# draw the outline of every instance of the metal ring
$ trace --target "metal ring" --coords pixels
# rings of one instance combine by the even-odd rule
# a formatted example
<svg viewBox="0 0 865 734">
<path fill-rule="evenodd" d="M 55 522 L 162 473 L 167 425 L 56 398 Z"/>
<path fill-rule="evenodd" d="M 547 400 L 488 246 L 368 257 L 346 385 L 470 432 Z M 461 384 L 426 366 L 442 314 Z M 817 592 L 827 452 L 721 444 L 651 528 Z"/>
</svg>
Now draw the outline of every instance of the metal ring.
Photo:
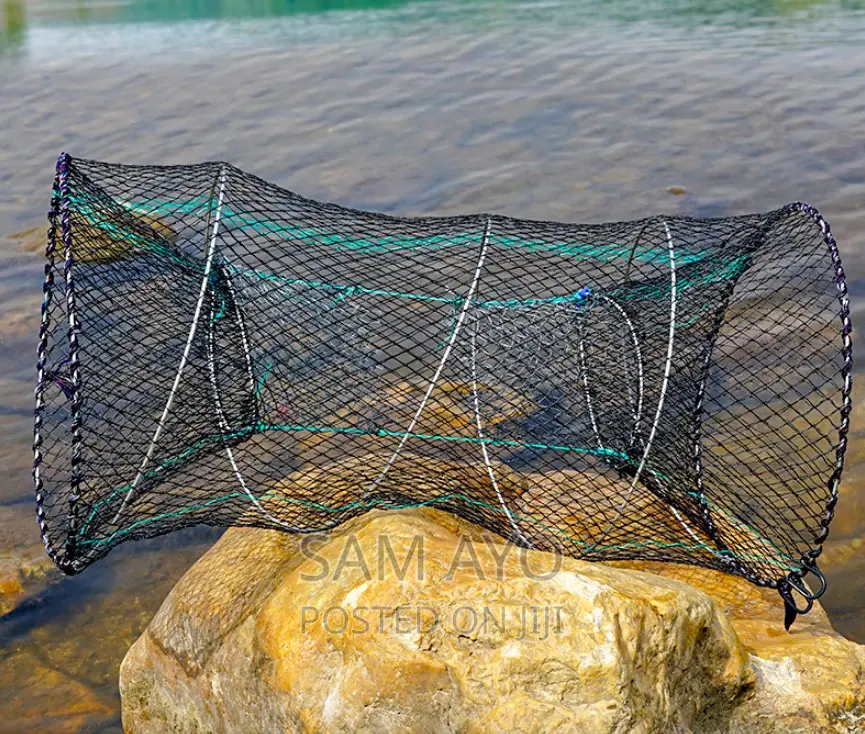
<svg viewBox="0 0 865 734">
<path fill-rule="evenodd" d="M 825 593 L 827 586 L 827 582 L 824 574 L 818 567 L 815 562 L 806 562 L 802 561 L 802 566 L 817 578 L 820 584 L 819 590 L 810 594 L 812 599 L 819 599 Z"/>
</svg>

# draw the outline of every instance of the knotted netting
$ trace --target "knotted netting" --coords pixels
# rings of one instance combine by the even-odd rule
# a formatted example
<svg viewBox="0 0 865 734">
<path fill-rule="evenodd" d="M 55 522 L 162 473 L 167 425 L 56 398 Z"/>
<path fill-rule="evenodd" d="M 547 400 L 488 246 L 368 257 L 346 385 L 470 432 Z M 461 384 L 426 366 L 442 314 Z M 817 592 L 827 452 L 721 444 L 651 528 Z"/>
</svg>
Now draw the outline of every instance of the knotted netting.
<svg viewBox="0 0 865 734">
<path fill-rule="evenodd" d="M 64 156 L 59 159 L 51 207 L 39 356 L 34 471 L 39 519 L 48 552 L 65 573 L 79 572 L 119 543 L 197 524 L 261 526 L 302 533 L 324 530 L 373 509 L 429 506 L 460 515 L 519 545 L 587 559 L 644 559 L 691 563 L 729 572 L 780 590 L 791 609 L 791 588 L 816 597 L 800 580 L 815 564 L 832 519 L 843 462 L 850 405 L 851 345 L 846 287 L 835 241 L 819 212 L 801 203 L 763 214 L 704 220 L 675 216 L 599 225 L 537 222 L 490 215 L 411 219 L 361 212 L 302 198 L 223 163 L 165 167 L 114 165 Z"/>
</svg>

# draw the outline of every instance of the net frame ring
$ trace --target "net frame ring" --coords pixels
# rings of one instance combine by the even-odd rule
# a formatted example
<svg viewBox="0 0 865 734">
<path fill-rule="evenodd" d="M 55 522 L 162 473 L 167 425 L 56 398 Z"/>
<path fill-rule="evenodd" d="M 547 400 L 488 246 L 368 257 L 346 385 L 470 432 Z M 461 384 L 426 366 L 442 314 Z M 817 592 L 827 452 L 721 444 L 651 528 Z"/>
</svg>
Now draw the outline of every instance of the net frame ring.
<svg viewBox="0 0 865 734">
<path fill-rule="evenodd" d="M 644 367 L 639 337 L 632 321 L 626 310 L 613 298 L 602 293 L 595 293 L 587 288 L 580 291 L 582 298 L 575 305 L 579 337 L 579 362 L 585 400 L 593 432 L 599 449 L 611 448 L 604 443 L 597 421 L 592 403 L 589 375 L 586 362 L 585 343 L 592 343 L 587 337 L 588 329 L 586 325 L 587 316 L 594 311 L 593 304 L 601 301 L 608 307 L 606 311 L 614 310 L 624 324 L 626 330 L 621 334 L 624 342 L 629 334 L 636 368 L 636 381 L 624 367 L 628 397 L 633 423 L 626 451 L 632 450 L 640 434 L 640 426 L 643 416 L 645 391 L 644 378 Z"/>
<path fill-rule="evenodd" d="M 805 573 L 792 573 L 788 575 L 788 581 L 791 587 L 797 591 L 802 597 L 812 602 L 822 597 L 827 589 L 827 582 L 825 576 L 815 562 L 802 562 Z M 810 572 L 820 583 L 818 591 L 812 591 L 803 584 L 804 579 Z"/>
</svg>

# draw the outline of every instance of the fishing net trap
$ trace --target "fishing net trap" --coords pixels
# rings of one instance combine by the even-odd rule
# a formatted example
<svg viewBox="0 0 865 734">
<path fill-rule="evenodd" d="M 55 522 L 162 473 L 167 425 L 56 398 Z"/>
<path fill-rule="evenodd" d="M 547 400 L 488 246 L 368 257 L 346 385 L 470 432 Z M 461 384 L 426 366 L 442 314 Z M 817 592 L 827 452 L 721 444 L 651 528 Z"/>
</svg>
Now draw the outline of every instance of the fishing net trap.
<svg viewBox="0 0 865 734">
<path fill-rule="evenodd" d="M 47 551 L 64 573 L 78 573 L 118 544 L 197 524 L 261 526 L 299 533 L 325 530 L 372 509 L 434 507 L 466 518 L 521 546 L 592 560 L 644 559 L 689 563 L 724 571 L 781 591 L 789 622 L 826 588 L 816 564 L 836 506 L 850 412 L 851 346 L 847 290 L 836 243 L 824 218 L 801 202 L 768 213 L 713 219 L 661 216 L 633 222 L 587 225 L 529 221 L 494 215 L 423 218 L 390 217 L 305 199 L 224 163 L 163 167 L 128 166 L 59 157 L 50 210 L 36 397 L 34 476 L 38 517 Z"/>
</svg>

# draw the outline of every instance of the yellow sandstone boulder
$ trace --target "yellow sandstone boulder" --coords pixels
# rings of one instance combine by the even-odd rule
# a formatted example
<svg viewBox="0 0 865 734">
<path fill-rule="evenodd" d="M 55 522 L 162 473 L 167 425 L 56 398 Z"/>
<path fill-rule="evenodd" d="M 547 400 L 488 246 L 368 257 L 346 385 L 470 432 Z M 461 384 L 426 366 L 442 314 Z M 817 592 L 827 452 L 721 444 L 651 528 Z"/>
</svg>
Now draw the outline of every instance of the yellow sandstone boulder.
<svg viewBox="0 0 865 734">
<path fill-rule="evenodd" d="M 267 530 L 231 529 L 177 584 L 148 628 L 126 655 L 120 676 L 124 727 L 127 732 L 555 732 L 853 732 L 865 708 L 865 649 L 835 634 L 819 607 L 785 634 L 778 595 L 719 573 L 670 564 L 597 564 L 510 546 L 469 522 L 432 510 L 371 512 L 324 534 L 305 537 Z"/>
</svg>

